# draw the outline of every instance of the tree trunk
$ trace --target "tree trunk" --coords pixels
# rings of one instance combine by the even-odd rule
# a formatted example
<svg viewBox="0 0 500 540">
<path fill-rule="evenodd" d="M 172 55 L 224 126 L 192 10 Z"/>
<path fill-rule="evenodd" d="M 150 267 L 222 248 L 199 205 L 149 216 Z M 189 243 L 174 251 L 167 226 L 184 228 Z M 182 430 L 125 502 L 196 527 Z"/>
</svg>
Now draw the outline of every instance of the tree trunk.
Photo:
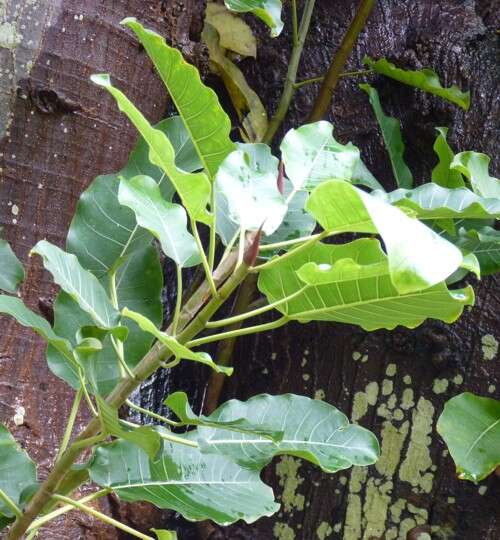
<svg viewBox="0 0 500 540">
<path fill-rule="evenodd" d="M 126 16 L 135 16 L 148 26 L 157 29 L 186 52 L 192 61 L 197 61 L 201 51 L 199 43 L 190 40 L 201 31 L 204 4 L 198 1 L 160 0 L 7 0 L 0 3 L 0 224 L 4 227 L 3 234 L 26 265 L 28 275 L 20 293 L 30 307 L 43 313 L 49 312 L 55 289 L 37 258 L 28 259 L 29 249 L 43 237 L 62 247 L 80 193 L 96 175 L 119 170 L 126 161 L 137 135 L 110 97 L 89 82 L 91 73 L 107 72 L 152 122 L 164 116 L 167 100 L 166 92 L 145 53 L 119 22 Z M 30 331 L 7 318 L 0 318 L 0 421 L 5 423 L 39 466 L 39 479 L 46 476 L 61 438 L 73 396 L 71 389 L 50 373 L 46 365 L 43 342 Z M 115 531 L 105 529 L 85 517 L 61 519 L 51 529 L 43 529 L 40 539 L 116 538 Z M 136 517 L 141 513 L 129 508 L 125 517 Z M 86 419 L 83 414 L 77 424 L 81 426 Z"/>
</svg>

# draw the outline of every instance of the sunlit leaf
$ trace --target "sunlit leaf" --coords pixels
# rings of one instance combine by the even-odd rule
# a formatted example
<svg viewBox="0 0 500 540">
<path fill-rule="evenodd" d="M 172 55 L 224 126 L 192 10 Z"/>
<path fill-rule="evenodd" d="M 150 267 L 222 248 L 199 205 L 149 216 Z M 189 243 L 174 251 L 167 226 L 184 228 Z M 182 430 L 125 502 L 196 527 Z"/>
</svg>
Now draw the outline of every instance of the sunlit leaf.
<svg viewBox="0 0 500 540">
<path fill-rule="evenodd" d="M 470 151 L 457 154 L 454 158 L 450 166 L 454 170 L 461 172 L 470 182 L 474 191 L 478 194 L 484 197 L 500 199 L 500 180 L 489 175 L 489 169 L 490 157 L 484 154 Z"/>
<path fill-rule="evenodd" d="M 26 452 L 22 450 L 4 425 L 0 424 L 0 490 L 7 495 L 16 506 L 22 507 L 23 497 L 23 492 L 34 487 L 37 481 L 35 464 L 29 457 Z M 0 496 L 0 518 L 13 518 L 15 515 L 7 503 Z"/>
<path fill-rule="evenodd" d="M 405 146 L 402 137 L 400 124 L 399 120 L 385 115 L 381 105 L 378 93 L 376 89 L 367 84 L 358 85 L 367 93 L 382 133 L 386 148 L 389 155 L 394 176 L 398 187 L 405 188 L 411 188 L 413 184 L 413 177 L 411 172 L 404 160 L 404 154 Z"/>
<path fill-rule="evenodd" d="M 221 366 L 214 363 L 208 353 L 200 352 L 194 352 L 179 342 L 173 337 L 161 331 L 148 319 L 139 313 L 124 308 L 122 312 L 123 316 L 131 319 L 137 323 L 142 330 L 151 334 L 162 343 L 167 346 L 170 351 L 176 358 L 189 360 L 207 365 L 217 372 L 231 375 L 234 368 Z"/>
<path fill-rule="evenodd" d="M 459 478 L 478 482 L 493 472 L 500 463 L 500 401 L 494 399 L 482 397 L 466 392 L 454 397 L 447 402 L 437 424 L 437 430 L 443 438 L 456 465 Z"/>
<path fill-rule="evenodd" d="M 202 451 L 226 455 L 246 467 L 259 470 L 272 460 L 274 456 L 285 454 L 303 458 L 319 466 L 327 472 L 334 472 L 356 465 L 368 465 L 375 462 L 379 455 L 379 446 L 377 440 L 373 434 L 360 426 L 349 424 L 347 417 L 336 408 L 325 402 L 291 394 L 276 396 L 261 394 L 251 398 L 246 402 L 232 400 L 222 405 L 218 410 L 219 418 L 228 421 L 243 417 L 250 423 L 268 426 L 284 432 L 282 440 L 278 442 L 253 434 L 230 431 L 225 429 L 199 426 L 198 431 L 198 440 Z"/>
<path fill-rule="evenodd" d="M 24 279 L 24 270 L 21 263 L 11 248 L 8 242 L 0 238 L 0 290 L 1 290 L 11 293 L 15 293 L 19 285 Z"/>
<path fill-rule="evenodd" d="M 416 219 L 409 217 L 401 210 L 373 196 L 366 193 L 346 182 L 338 180 L 333 180 L 322 184 L 314 190 L 307 201 L 306 208 L 326 231 L 378 233 L 383 239 L 388 256 L 391 279 L 398 292 L 403 294 L 422 290 L 442 282 L 460 266 L 463 258 L 460 250 Z"/>
<path fill-rule="evenodd" d="M 225 0 L 225 5 L 233 11 L 243 13 L 251 12 L 262 20 L 271 30 L 271 35 L 274 37 L 278 36 L 281 32 L 284 25 L 281 19 L 282 4 L 281 0 Z"/>
<path fill-rule="evenodd" d="M 465 185 L 461 174 L 456 170 L 449 168 L 454 158 L 454 154 L 447 141 L 448 128 L 444 127 L 437 127 L 438 135 L 435 141 L 433 148 L 439 159 L 438 163 L 432 171 L 432 180 L 434 183 L 446 188 L 451 188 L 464 187 Z"/>
<path fill-rule="evenodd" d="M 177 536 L 176 532 L 172 531 L 156 529 L 151 529 L 155 534 L 156 535 L 158 540 L 178 540 L 178 536 Z"/>
<path fill-rule="evenodd" d="M 272 490 L 261 481 L 257 471 L 243 468 L 223 456 L 206 454 L 201 453 L 199 449 L 177 444 L 163 442 L 163 449 L 158 459 L 154 461 L 149 460 L 146 454 L 136 447 L 126 442 L 120 441 L 97 449 L 94 460 L 90 468 L 90 474 L 93 481 L 102 486 L 110 487 L 124 501 L 148 501 L 160 508 L 175 510 L 188 520 L 197 521 L 208 519 L 222 525 L 228 525 L 240 519 L 251 523 L 264 516 L 271 516 L 279 509 L 279 505 L 275 503 Z"/>
<path fill-rule="evenodd" d="M 288 256 L 278 264 L 260 272 L 258 284 L 259 288 L 266 296 L 269 303 L 276 302 L 294 294 L 294 298 L 278 306 L 278 310 L 291 319 L 307 322 L 316 320 L 337 322 L 357 325 L 368 331 L 384 328 L 391 330 L 399 325 L 414 328 L 429 318 L 451 323 L 460 316 L 465 306 L 473 304 L 474 296 L 472 288 L 449 291 L 443 282 L 427 289 L 404 294 L 399 293 L 392 283 L 387 258 L 376 239 L 360 239 L 348 244 L 338 245 L 314 244 L 309 248 Z"/>
<path fill-rule="evenodd" d="M 162 197 L 160 188 L 154 180 L 146 176 L 137 176 L 129 180 L 122 180 L 119 190 L 118 197 L 120 203 L 132 209 L 136 215 L 137 223 L 156 237 L 159 241 L 164 252 L 181 267 L 187 267 L 199 264 L 200 257 L 196 243 L 193 237 L 187 230 L 187 217 L 185 209 L 180 205 L 169 202 Z"/>
<path fill-rule="evenodd" d="M 221 107 L 217 96 L 214 91 L 203 84 L 196 68 L 185 61 L 179 51 L 167 45 L 162 37 L 154 32 L 145 28 L 133 18 L 128 18 L 121 22 L 131 29 L 136 35 L 155 65 L 171 96 L 177 110 L 189 133 L 206 173 L 212 180 L 220 165 L 227 155 L 235 148 L 229 137 L 231 126 L 230 120 Z M 200 176 L 197 181 L 205 185 L 204 179 Z"/>
<path fill-rule="evenodd" d="M 367 56 L 365 56 L 363 63 L 378 73 L 403 83 L 423 90 L 427 92 L 438 96 L 446 100 L 456 104 L 467 111 L 470 105 L 470 92 L 462 92 L 455 84 L 447 88 L 443 88 L 440 82 L 438 75 L 431 69 L 426 68 L 421 70 L 408 70 L 399 68 L 384 58 L 379 59 L 375 61 Z"/>
</svg>

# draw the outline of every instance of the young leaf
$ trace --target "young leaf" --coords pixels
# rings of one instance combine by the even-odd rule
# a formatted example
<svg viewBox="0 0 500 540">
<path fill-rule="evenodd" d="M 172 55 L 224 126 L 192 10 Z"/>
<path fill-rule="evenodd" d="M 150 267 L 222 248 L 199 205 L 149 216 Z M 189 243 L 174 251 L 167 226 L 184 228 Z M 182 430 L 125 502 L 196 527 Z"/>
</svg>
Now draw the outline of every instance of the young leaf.
<svg viewBox="0 0 500 540">
<path fill-rule="evenodd" d="M 94 83 L 107 89 L 115 99 L 120 110 L 125 113 L 148 144 L 150 148 L 150 159 L 152 163 L 162 168 L 174 186 L 181 199 L 184 206 L 193 219 L 206 223 L 211 223 L 211 218 L 206 208 L 210 198 L 211 186 L 205 173 L 187 173 L 179 169 L 175 162 L 175 152 L 173 146 L 163 132 L 152 127 L 148 121 L 126 96 L 111 84 L 109 76 L 104 74 L 92 75 L 91 79 Z"/>
<path fill-rule="evenodd" d="M 379 233 L 384 241 L 388 256 L 391 279 L 398 292 L 402 294 L 420 291 L 443 281 L 461 265 L 463 257 L 460 250 L 416 219 L 409 217 L 401 210 L 340 180 L 331 180 L 320 185 L 312 193 L 307 201 L 306 208 L 326 231 Z"/>
<path fill-rule="evenodd" d="M 158 72 L 169 92 L 177 110 L 188 131 L 205 170 L 209 177 L 213 179 L 220 165 L 225 158 L 235 147 L 229 137 L 231 126 L 230 120 L 221 107 L 217 96 L 214 91 L 203 84 L 200 79 L 199 73 L 195 67 L 185 62 L 180 52 L 166 44 L 164 39 L 153 31 L 145 29 L 139 22 L 132 18 L 127 18 L 121 22 L 131 29 L 136 35 L 155 65 Z M 200 176 L 199 181 L 204 183 Z"/>
<path fill-rule="evenodd" d="M 490 157 L 484 154 L 470 151 L 457 154 L 450 165 L 451 169 L 461 172 L 470 182 L 474 191 L 478 194 L 484 197 L 500 199 L 500 180 L 489 175 L 489 169 Z"/>
<path fill-rule="evenodd" d="M 52 275 L 56 283 L 77 302 L 81 309 L 88 313 L 99 328 L 115 330 L 119 324 L 120 314 L 113 306 L 107 295 L 105 290 L 94 275 L 83 269 L 78 260 L 74 255 L 66 253 L 56 246 L 43 240 L 38 242 L 31 252 L 42 256 L 44 266 Z"/>
<path fill-rule="evenodd" d="M 324 471 L 332 473 L 356 465 L 367 465 L 375 463 L 380 453 L 378 441 L 372 433 L 360 426 L 349 424 L 347 417 L 337 409 L 325 402 L 291 394 L 276 396 L 262 394 L 253 397 L 245 402 L 234 400 L 227 402 L 218 409 L 218 415 L 226 421 L 244 418 L 249 422 L 257 425 L 261 424 L 284 432 L 282 440 L 278 442 L 253 434 L 230 431 L 225 429 L 200 426 L 198 430 L 198 441 L 202 451 L 226 455 L 248 469 L 260 470 L 276 456 L 286 454 L 300 457 L 320 466 Z"/>
<path fill-rule="evenodd" d="M 192 425 L 218 428 L 259 435 L 272 440 L 278 443 L 283 437 L 283 432 L 274 428 L 268 428 L 263 423 L 254 424 L 250 422 L 243 416 L 235 419 L 233 413 L 231 419 L 226 420 L 226 411 L 231 407 L 226 404 L 222 405 L 209 416 L 197 415 L 193 412 L 189 404 L 187 396 L 184 392 L 175 392 L 169 396 L 164 400 L 164 404 L 174 412 L 181 422 L 187 425 Z"/>
<path fill-rule="evenodd" d="M 311 124 L 307 124 L 296 129 L 289 130 L 282 141 L 281 146 L 282 157 L 287 175 L 296 190 L 302 189 L 311 190 L 324 181 L 336 178 L 350 181 L 360 160 L 359 150 L 350 143 L 343 145 L 337 142 L 332 135 L 333 127 L 331 123 L 324 121 L 320 121 Z"/>
<path fill-rule="evenodd" d="M 123 316 L 131 319 L 135 321 L 143 331 L 151 334 L 167 347 L 176 358 L 189 360 L 207 365 L 219 373 L 223 373 L 227 375 L 232 375 L 233 368 L 221 366 L 214 363 L 208 353 L 191 351 L 191 350 L 179 342 L 173 337 L 161 331 L 148 319 L 139 313 L 124 308 L 122 311 Z"/>
<path fill-rule="evenodd" d="M 382 133 L 385 145 L 390 158 L 393 172 L 398 187 L 405 188 L 411 188 L 413 184 L 413 177 L 411 172 L 405 162 L 403 157 L 405 148 L 401 133 L 401 129 L 399 120 L 385 115 L 381 105 L 378 93 L 376 89 L 367 84 L 360 84 L 359 87 L 367 93 Z"/>
<path fill-rule="evenodd" d="M 246 13 L 251 12 L 262 20 L 271 30 L 271 35 L 274 37 L 278 36 L 282 31 L 284 24 L 281 18 L 282 4 L 281 0 L 225 0 L 225 4 L 230 10 L 241 13 Z"/>
<path fill-rule="evenodd" d="M 160 188 L 154 180 L 146 176 L 137 176 L 129 180 L 122 180 L 119 189 L 118 197 L 120 204 L 128 207 L 134 211 L 138 224 L 159 239 L 164 253 L 182 267 L 187 267 L 199 264 L 200 258 L 196 243 L 193 237 L 187 230 L 187 218 L 185 210 L 182 206 L 167 201 L 162 197 Z"/>
<path fill-rule="evenodd" d="M 160 508 L 167 508 L 177 511 L 189 520 L 196 521 L 208 519 L 222 525 L 228 525 L 240 519 L 251 523 L 264 516 L 271 516 L 279 509 L 279 505 L 275 503 L 272 490 L 261 481 L 258 472 L 243 468 L 223 456 L 204 454 L 197 448 L 163 442 L 163 449 L 158 459 L 154 461 L 148 460 L 147 455 L 135 446 L 124 441 L 120 441 L 98 448 L 90 468 L 90 474 L 93 481 L 102 486 L 111 487 L 120 498 L 126 501 L 148 501 Z"/>
<path fill-rule="evenodd" d="M 468 110 L 470 106 L 470 92 L 463 92 L 455 85 L 443 89 L 438 76 L 433 70 L 427 68 L 420 70 L 407 70 L 399 68 L 384 58 L 375 61 L 369 57 L 365 56 L 363 63 L 378 73 L 403 83 L 423 90 L 427 92 L 438 96 L 446 100 L 456 104 L 465 110 Z"/>
<path fill-rule="evenodd" d="M 456 170 L 449 168 L 454 158 L 454 153 L 448 144 L 447 139 L 448 128 L 444 127 L 437 127 L 438 135 L 435 141 L 433 148 L 439 159 L 438 163 L 432 171 L 432 181 L 437 184 L 445 188 L 451 188 L 464 187 L 465 184 L 461 174 Z"/>
<path fill-rule="evenodd" d="M 0 490 L 18 507 L 22 506 L 23 493 L 37 484 L 35 463 L 29 457 L 20 447 L 4 425 L 0 424 Z M 0 495 L 0 520 L 2 517 L 11 518 L 16 516 L 13 510 Z"/>
<path fill-rule="evenodd" d="M 7 241 L 0 238 L 0 290 L 1 290 L 11 293 L 15 293 L 19 285 L 24 279 L 24 270 L 21 263 L 11 248 Z"/>
<path fill-rule="evenodd" d="M 450 241 L 455 241 L 456 245 L 465 253 L 475 255 L 479 262 L 482 276 L 492 275 L 500 271 L 500 232 L 490 227 L 483 227 L 476 230 L 474 229 L 468 230 L 461 228 L 456 238 L 450 238 Z"/>
<path fill-rule="evenodd" d="M 272 155 L 269 147 L 264 144 L 247 144 L 239 146 L 238 150 L 231 153 L 222 164 L 217 174 L 215 184 L 216 196 L 220 210 L 227 207 L 229 220 L 242 229 L 249 231 L 256 231 L 262 226 L 263 231 L 267 236 L 276 231 L 281 223 L 287 211 L 287 206 L 277 187 L 278 167 L 278 160 Z M 222 222 L 218 227 L 219 232 L 222 227 Z"/>
<path fill-rule="evenodd" d="M 465 306 L 473 304 L 474 298 L 472 287 L 450 292 L 442 282 L 434 287 L 401 295 L 392 284 L 388 267 L 388 261 L 377 240 L 360 239 L 345 245 L 329 245 L 318 243 L 293 255 L 289 254 L 282 262 L 260 272 L 258 286 L 270 303 L 281 300 L 293 294 L 303 292 L 276 309 L 291 319 L 306 322 L 316 320 L 337 322 L 357 325 L 368 331 L 384 328 L 391 330 L 399 325 L 414 328 L 429 317 L 451 323 L 460 316 Z"/>
<path fill-rule="evenodd" d="M 482 397 L 466 392 L 454 397 L 447 402 L 437 424 L 437 430 L 445 441 L 456 465 L 459 478 L 476 482 L 486 478 L 500 463 L 500 401 Z"/>
<path fill-rule="evenodd" d="M 177 532 L 164 530 L 157 529 L 151 529 L 155 534 L 157 536 L 157 540 L 178 540 L 178 537 L 176 533 Z"/>
</svg>

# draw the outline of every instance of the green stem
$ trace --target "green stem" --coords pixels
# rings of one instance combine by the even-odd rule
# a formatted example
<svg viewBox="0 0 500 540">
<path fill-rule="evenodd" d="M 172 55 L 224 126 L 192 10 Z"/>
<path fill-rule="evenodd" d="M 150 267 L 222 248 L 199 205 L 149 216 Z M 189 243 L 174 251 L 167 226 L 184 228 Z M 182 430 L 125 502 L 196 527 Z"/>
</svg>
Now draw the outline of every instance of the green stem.
<svg viewBox="0 0 500 540">
<path fill-rule="evenodd" d="M 293 88 L 298 89 L 304 86 L 321 82 L 325 80 L 325 75 L 317 77 L 306 79 L 302 81 L 296 82 Z M 371 69 L 365 70 L 359 70 L 347 72 L 343 72 L 338 76 L 342 78 L 345 77 L 359 76 L 371 74 L 375 71 Z"/>
<path fill-rule="evenodd" d="M 124 351 L 123 344 L 120 340 L 116 340 L 116 338 L 111 335 L 111 342 L 117 356 L 119 364 L 121 375 L 122 378 L 129 377 L 134 377 L 133 372 L 127 364 L 124 358 Z"/>
<path fill-rule="evenodd" d="M 244 228 L 241 227 L 239 233 L 239 238 L 238 255 L 237 266 L 241 265 L 243 261 L 244 256 L 245 244 L 245 232 Z"/>
<path fill-rule="evenodd" d="M 274 251 L 274 250 L 305 242 L 312 239 L 319 237 L 320 233 L 316 234 L 280 242 L 260 246 L 259 250 L 262 251 Z"/>
<path fill-rule="evenodd" d="M 282 95 L 276 112 L 269 124 L 267 131 L 263 138 L 263 142 L 269 144 L 273 138 L 276 132 L 282 123 L 288 110 L 295 91 L 294 84 L 296 83 L 297 73 L 305 41 L 309 28 L 315 3 L 315 0 L 306 0 L 298 34 L 298 38 L 293 47 Z"/>
<path fill-rule="evenodd" d="M 18 518 L 22 516 L 22 511 L 9 496 L 1 489 L 0 490 L 0 500 L 4 502 L 10 509 L 14 514 Z"/>
<path fill-rule="evenodd" d="M 93 403 L 89 393 L 88 392 L 85 377 L 79 365 L 78 367 L 78 375 L 81 387 L 84 396 L 90 411 L 93 416 L 96 417 L 98 416 L 98 413 Z"/>
<path fill-rule="evenodd" d="M 214 268 L 215 258 L 216 245 L 217 241 L 216 234 L 216 204 L 215 187 L 214 182 L 212 182 L 211 199 L 210 207 L 213 218 L 210 228 L 209 249 L 208 265 L 210 270 L 210 274 L 212 274 Z"/>
<path fill-rule="evenodd" d="M 293 45 L 295 48 L 298 44 L 298 25 L 297 4 L 296 0 L 291 0 L 292 16 L 292 21 L 293 41 Z"/>
<path fill-rule="evenodd" d="M 176 422 L 147 409 L 140 406 L 134 403 L 128 398 L 125 403 L 129 407 L 134 410 L 142 414 L 150 417 L 160 421 L 169 425 L 177 427 L 185 425 L 180 422 Z"/>
<path fill-rule="evenodd" d="M 59 459 L 66 450 L 68 446 L 74 426 L 83 395 L 83 389 L 81 386 L 76 393 L 72 406 L 60 448 L 57 455 L 56 459 Z"/>
<path fill-rule="evenodd" d="M 177 436 L 171 433 L 165 433 L 165 430 L 157 433 L 162 439 L 178 444 L 194 448 L 198 448 L 199 445 L 194 441 Z M 143 427 L 143 426 L 122 419 L 121 418 L 119 422 L 131 428 L 136 429 Z"/>
<path fill-rule="evenodd" d="M 366 24 L 367 19 L 373 8 L 376 0 L 362 0 L 354 18 L 347 32 L 344 37 L 340 46 L 332 61 L 324 80 L 318 96 L 313 106 L 309 119 L 311 123 L 322 119 L 329 109 L 333 93 L 346 63 L 357 41 L 359 34 Z"/>
<path fill-rule="evenodd" d="M 59 501 L 74 507 L 110 525 L 142 540 L 154 540 L 153 538 L 138 531 L 88 506 L 80 502 L 61 495 L 53 495 L 52 498 Z"/>
<path fill-rule="evenodd" d="M 172 324 L 172 335 L 176 336 L 178 330 L 178 326 L 181 309 L 182 305 L 183 283 L 182 274 L 182 267 L 178 264 L 176 265 L 177 281 L 177 293 L 175 309 Z"/>
<path fill-rule="evenodd" d="M 74 505 L 65 505 L 34 521 L 27 530 L 28 532 L 35 531 L 50 521 L 74 509 Z M 112 492 L 112 490 L 107 488 L 98 491 L 89 495 L 78 500 L 79 503 L 85 504 L 91 502 Z"/>
<path fill-rule="evenodd" d="M 197 228 L 196 222 L 191 218 L 191 226 L 192 230 L 200 255 L 202 264 L 205 271 L 206 279 L 210 286 L 211 291 L 213 296 L 217 298 L 217 289 L 214 282 L 211 269 L 204 250 Z"/>
<path fill-rule="evenodd" d="M 250 334 L 258 333 L 278 328 L 284 325 L 289 321 L 288 317 L 284 316 L 281 318 L 271 322 L 244 328 L 242 329 L 229 331 L 192 340 L 185 344 L 190 348 L 197 347 L 209 343 Z"/>
</svg>

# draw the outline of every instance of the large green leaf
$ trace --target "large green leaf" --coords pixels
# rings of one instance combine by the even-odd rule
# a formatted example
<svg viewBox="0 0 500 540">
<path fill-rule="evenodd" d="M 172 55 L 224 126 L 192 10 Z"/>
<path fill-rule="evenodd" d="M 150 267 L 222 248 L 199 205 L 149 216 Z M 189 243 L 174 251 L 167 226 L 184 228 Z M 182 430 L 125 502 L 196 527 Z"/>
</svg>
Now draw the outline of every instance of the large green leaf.
<svg viewBox="0 0 500 540">
<path fill-rule="evenodd" d="M 230 406 L 223 404 L 209 416 L 197 415 L 193 412 L 189 404 L 187 395 L 183 392 L 175 392 L 169 396 L 164 400 L 164 404 L 174 412 L 181 422 L 187 425 L 206 426 L 259 435 L 277 442 L 283 439 L 283 431 L 279 429 L 268 427 L 262 422 L 254 424 L 243 416 L 238 418 L 225 419 L 225 411 L 230 409 Z"/>
<path fill-rule="evenodd" d="M 355 324 L 369 331 L 384 328 L 392 330 L 398 325 L 414 328 L 429 317 L 451 323 L 460 316 L 465 306 L 473 303 L 474 297 L 472 288 L 450 291 L 441 283 L 430 288 L 401 295 L 392 283 L 388 267 L 388 261 L 377 240 L 369 239 L 360 239 L 345 245 L 329 245 L 318 243 L 293 255 L 289 254 L 282 262 L 260 272 L 258 287 L 266 296 L 270 303 L 281 300 L 293 294 L 298 295 L 276 308 L 289 318 L 305 322 L 316 320 Z"/>
<path fill-rule="evenodd" d="M 161 331 L 146 317 L 139 313 L 130 310 L 125 307 L 122 311 L 123 316 L 131 319 L 136 322 L 143 331 L 152 335 L 162 343 L 168 347 L 171 352 L 176 358 L 189 360 L 207 365 L 217 372 L 229 375 L 233 374 L 233 368 L 229 367 L 220 366 L 214 363 L 208 353 L 202 352 L 195 352 L 191 350 L 184 345 L 180 343 L 173 337 Z"/>
<path fill-rule="evenodd" d="M 455 238 L 451 237 L 449 241 L 453 241 L 466 254 L 471 253 L 475 255 L 479 261 L 481 274 L 483 276 L 491 275 L 500 271 L 500 232 L 490 227 L 481 227 L 483 228 L 466 230 L 465 228 L 461 228 Z"/>
<path fill-rule="evenodd" d="M 146 454 L 136 447 L 126 442 L 120 441 L 97 449 L 95 457 L 90 469 L 90 474 L 93 481 L 102 486 L 111 487 L 120 498 L 127 501 L 148 501 L 160 508 L 167 508 L 179 512 L 187 519 L 194 521 L 209 519 L 222 525 L 228 525 L 240 519 L 250 523 L 264 516 L 271 516 L 279 509 L 279 505 L 275 503 L 272 490 L 261 481 L 257 471 L 243 468 L 223 456 L 206 454 L 201 453 L 199 449 L 163 441 L 163 451 L 156 461 L 149 460 Z"/>
<path fill-rule="evenodd" d="M 438 163 L 432 171 L 432 180 L 434 183 L 446 188 L 452 188 L 463 187 L 465 184 L 461 174 L 456 170 L 451 169 L 450 166 L 454 158 L 454 154 L 447 141 L 448 128 L 444 127 L 437 127 L 438 135 L 435 141 L 433 148 L 439 159 Z"/>
<path fill-rule="evenodd" d="M 354 172 L 360 159 L 359 150 L 350 143 L 343 145 L 336 141 L 332 135 L 333 128 L 332 124 L 326 121 L 320 121 L 311 124 L 307 124 L 296 129 L 289 130 L 282 141 L 281 146 L 282 157 L 287 175 L 296 190 L 303 189 L 311 190 L 326 180 L 337 179 L 351 180 Z"/>
<path fill-rule="evenodd" d="M 459 478 L 478 482 L 493 472 L 500 463 L 500 401 L 489 398 L 480 397 L 468 392 L 454 397 L 447 402 L 437 424 L 437 430 L 445 441 L 456 465 Z"/>
<path fill-rule="evenodd" d="M 385 115 L 381 105 L 378 93 L 376 89 L 367 84 L 359 84 L 360 88 L 364 90 L 368 95 L 371 104 L 380 127 L 387 151 L 389 155 L 395 180 L 398 186 L 404 188 L 411 188 L 413 184 L 413 177 L 411 172 L 405 162 L 403 157 L 405 148 L 401 133 L 401 129 L 399 120 Z"/>
<path fill-rule="evenodd" d="M 15 293 L 19 285 L 24 279 L 24 270 L 21 263 L 11 248 L 7 241 L 0 238 L 0 289 L 10 293 Z"/>
<path fill-rule="evenodd" d="M 160 167 L 168 177 L 181 199 L 184 206 L 193 219 L 210 224 L 211 218 L 206 208 L 210 198 L 211 187 L 210 182 L 205 173 L 188 173 L 178 168 L 175 161 L 175 150 L 166 135 L 161 131 L 151 126 L 147 119 L 121 91 L 111 85 L 109 74 L 92 75 L 91 80 L 96 84 L 105 88 L 115 99 L 120 110 L 125 113 L 148 144 L 150 148 L 149 158 L 152 163 Z"/>
<path fill-rule="evenodd" d="M 147 245 L 131 254 L 117 270 L 116 281 L 118 304 L 120 308 L 128 307 L 142 313 L 157 326 L 161 324 L 163 317 L 161 299 L 161 294 L 163 279 L 162 270 L 157 251 L 151 246 Z M 93 322 L 89 315 L 79 308 L 78 304 L 66 293 L 59 293 L 54 306 L 54 328 L 56 332 L 76 346 L 76 334 L 81 327 L 92 325 Z M 103 348 L 94 359 L 93 372 L 100 395 L 107 395 L 114 387 L 120 376 L 116 355 L 109 336 L 103 342 Z M 142 331 L 133 321 L 125 319 L 121 322 L 129 331 L 124 347 L 125 351 L 125 360 L 130 368 L 134 368 L 149 349 L 153 340 L 153 336 Z M 66 360 L 50 346 L 46 354 L 49 366 L 54 373 L 76 389 L 80 386 L 77 372 Z M 102 280 L 107 287 L 106 275 Z"/>
<path fill-rule="evenodd" d="M 145 29 L 139 22 L 132 18 L 127 18 L 121 23 L 132 29 L 154 63 L 171 96 L 176 108 L 186 127 L 205 170 L 209 177 L 213 178 L 223 160 L 235 148 L 229 137 L 231 126 L 230 120 L 221 107 L 217 96 L 214 91 L 203 84 L 200 79 L 199 73 L 195 67 L 185 62 L 180 52 L 166 44 L 164 39 L 153 31 Z M 199 182 L 204 184 L 205 180 L 199 176 Z"/>
<path fill-rule="evenodd" d="M 120 314 L 112 305 L 105 290 L 96 277 L 81 266 L 76 256 L 66 253 L 56 246 L 43 240 L 38 242 L 31 252 L 42 256 L 44 266 L 52 275 L 56 283 L 77 302 L 81 309 L 88 313 L 97 326 L 104 329 L 114 329 L 119 325 Z"/>
<path fill-rule="evenodd" d="M 341 232 L 356 232 L 377 233 L 381 235 L 388 254 L 390 275 L 394 285 L 401 294 L 420 291 L 443 281 L 461 265 L 463 258 L 460 250 L 416 219 L 409 217 L 401 210 L 375 197 L 364 192 L 344 181 L 332 180 L 322 184 L 314 190 L 307 201 L 306 208 L 326 231 Z"/>
<path fill-rule="evenodd" d="M 137 223 L 152 234 L 159 240 L 164 252 L 181 267 L 187 267 L 199 264 L 200 257 L 196 243 L 193 237 L 187 230 L 187 217 L 185 209 L 180 205 L 166 201 L 161 194 L 160 187 L 152 178 L 145 176 L 137 176 L 129 180 L 123 179 L 119 188 L 118 199 L 121 204 L 133 210 L 136 216 Z"/>
<path fill-rule="evenodd" d="M 427 68 L 420 70 L 407 70 L 399 68 L 384 58 L 379 59 L 375 61 L 367 56 L 365 56 L 363 63 L 378 73 L 406 84 L 423 90 L 456 104 L 465 110 L 468 110 L 470 103 L 470 92 L 463 92 L 455 85 L 443 89 L 438 76 L 433 70 Z"/>
<path fill-rule="evenodd" d="M 278 36 L 282 31 L 284 24 L 281 18 L 282 4 L 281 0 L 225 0 L 225 4 L 230 10 L 241 13 L 251 12 L 258 17 L 271 29 L 271 33 L 273 37 Z"/>
<path fill-rule="evenodd" d="M 278 170 L 278 160 L 272 155 L 269 147 L 264 144 L 245 144 L 239 145 L 238 150 L 231 153 L 222 163 L 216 176 L 215 184 L 216 196 L 218 204 L 221 208 L 218 213 L 222 218 L 218 230 L 227 229 L 221 210 L 227 208 L 227 219 L 238 227 L 250 231 L 255 231 L 261 227 L 266 235 L 270 235 L 278 229 L 287 211 L 287 206 L 284 198 L 280 193 L 277 186 Z M 227 237 L 227 233 L 221 233 Z"/>
<path fill-rule="evenodd" d="M 490 157 L 484 154 L 470 151 L 457 154 L 454 158 L 450 166 L 454 170 L 461 172 L 470 182 L 474 191 L 484 197 L 500 199 L 500 180 L 489 175 L 489 169 Z"/>
<path fill-rule="evenodd" d="M 4 425 L 0 424 L 0 490 L 9 497 L 16 506 L 22 507 L 23 497 L 23 493 L 34 486 L 37 483 L 35 463 L 28 456 L 18 445 L 12 436 Z M 9 507 L 0 496 L 0 521 L 2 517 L 12 518 L 15 515 L 10 507 Z"/>
<path fill-rule="evenodd" d="M 198 441 L 202 451 L 226 455 L 247 468 L 259 470 L 271 461 L 274 456 L 286 454 L 303 458 L 319 466 L 327 472 L 334 472 L 356 465 L 371 465 L 379 458 L 379 446 L 376 437 L 369 431 L 357 425 L 349 424 L 347 417 L 337 409 L 325 402 L 291 394 L 276 396 L 262 394 L 253 397 L 246 402 L 231 400 L 217 409 L 215 416 L 224 421 L 229 421 L 244 418 L 250 423 L 266 426 L 283 431 L 283 439 L 277 443 L 265 437 L 218 428 L 199 426 L 198 431 Z"/>
</svg>

